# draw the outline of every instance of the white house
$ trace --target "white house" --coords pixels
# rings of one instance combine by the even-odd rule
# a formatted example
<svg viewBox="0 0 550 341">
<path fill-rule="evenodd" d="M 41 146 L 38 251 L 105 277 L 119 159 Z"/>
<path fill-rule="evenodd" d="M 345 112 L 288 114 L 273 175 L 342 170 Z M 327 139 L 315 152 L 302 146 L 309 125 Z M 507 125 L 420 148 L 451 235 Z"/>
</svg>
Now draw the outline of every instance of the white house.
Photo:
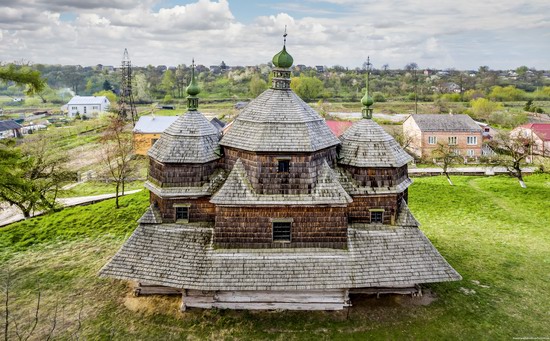
<svg viewBox="0 0 550 341">
<path fill-rule="evenodd" d="M 90 117 L 98 113 L 107 111 L 110 107 L 110 103 L 106 96 L 74 96 L 66 105 L 69 117 L 74 117 L 77 113 L 81 116 L 85 116 Z"/>
</svg>

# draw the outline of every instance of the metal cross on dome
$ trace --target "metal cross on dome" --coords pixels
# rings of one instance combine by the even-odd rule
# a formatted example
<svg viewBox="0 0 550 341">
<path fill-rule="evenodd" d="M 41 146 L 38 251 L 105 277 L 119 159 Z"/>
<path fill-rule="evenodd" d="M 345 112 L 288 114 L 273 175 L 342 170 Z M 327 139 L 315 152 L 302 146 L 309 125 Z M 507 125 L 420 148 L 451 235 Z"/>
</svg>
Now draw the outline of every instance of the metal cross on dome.
<svg viewBox="0 0 550 341">
<path fill-rule="evenodd" d="M 286 46 L 286 38 L 288 34 L 287 33 L 287 25 L 285 25 L 285 28 L 283 36 L 284 38 L 284 46 Z"/>
</svg>

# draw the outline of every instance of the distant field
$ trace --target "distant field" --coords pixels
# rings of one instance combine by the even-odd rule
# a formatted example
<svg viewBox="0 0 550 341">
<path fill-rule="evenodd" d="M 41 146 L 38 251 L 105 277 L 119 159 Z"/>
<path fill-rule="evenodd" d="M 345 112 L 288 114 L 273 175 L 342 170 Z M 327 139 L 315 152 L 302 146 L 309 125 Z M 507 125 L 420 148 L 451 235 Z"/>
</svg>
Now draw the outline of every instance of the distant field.
<svg viewBox="0 0 550 341">
<path fill-rule="evenodd" d="M 122 209 L 116 210 L 112 200 L 89 206 L 70 208 L 57 213 L 24 221 L 0 230 L 0 274 L 4 277 L 10 271 L 13 282 L 10 293 L 12 317 L 19 316 L 19 328 L 32 321 L 37 286 L 41 288 L 42 310 L 34 339 L 44 339 L 48 333 L 57 302 L 59 314 L 54 338 L 70 339 L 77 335 L 84 339 L 147 340 L 258 340 L 358 340 L 373 339 L 396 340 L 450 340 L 455 339 L 478 340 L 497 340 L 530 337 L 550 337 L 549 313 L 550 309 L 550 252 L 550 175 L 535 175 L 526 177 L 527 189 L 521 189 L 515 180 L 507 177 L 453 177 L 456 186 L 450 187 L 443 177 L 416 178 L 409 195 L 411 209 L 421 224 L 421 228 L 448 261 L 465 279 L 460 282 L 426 286 L 425 290 L 433 292 L 438 298 L 429 305 L 423 306 L 430 301 L 401 297 L 365 298 L 356 300 L 349 312 L 261 312 L 202 310 L 178 311 L 180 297 L 133 297 L 126 282 L 96 278 L 97 272 L 115 252 L 136 227 L 136 221 L 147 206 L 147 191 L 121 198 Z"/>
</svg>

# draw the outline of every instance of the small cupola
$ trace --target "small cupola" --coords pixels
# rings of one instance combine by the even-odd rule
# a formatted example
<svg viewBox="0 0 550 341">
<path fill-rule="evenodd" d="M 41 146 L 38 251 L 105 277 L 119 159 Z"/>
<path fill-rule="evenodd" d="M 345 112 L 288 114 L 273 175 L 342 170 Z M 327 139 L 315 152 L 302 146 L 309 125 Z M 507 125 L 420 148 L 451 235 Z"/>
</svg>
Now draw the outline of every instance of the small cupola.
<svg viewBox="0 0 550 341">
<path fill-rule="evenodd" d="M 291 73 L 289 69 L 293 63 L 293 57 L 287 52 L 286 47 L 286 38 L 288 34 L 286 32 L 286 25 L 285 27 L 285 31 L 283 35 L 284 40 L 283 45 L 283 49 L 272 58 L 273 66 L 274 64 L 273 72 L 272 85 L 272 89 L 282 90 L 286 90 L 290 89 L 290 75 Z"/>
</svg>

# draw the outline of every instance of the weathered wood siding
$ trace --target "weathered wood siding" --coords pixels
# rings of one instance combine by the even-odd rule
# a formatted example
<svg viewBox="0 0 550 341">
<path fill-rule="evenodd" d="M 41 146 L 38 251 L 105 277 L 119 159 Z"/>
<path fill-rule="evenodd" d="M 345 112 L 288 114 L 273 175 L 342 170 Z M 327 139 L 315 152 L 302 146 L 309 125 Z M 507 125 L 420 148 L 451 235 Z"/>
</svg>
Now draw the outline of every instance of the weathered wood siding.
<svg viewBox="0 0 550 341">
<path fill-rule="evenodd" d="M 257 153 L 225 147 L 225 164 L 226 170 L 230 171 L 234 165 L 236 161 L 240 158 L 247 172 L 249 178 L 255 191 L 259 194 L 306 194 L 311 193 L 320 171 L 323 161 L 326 159 L 330 167 L 334 167 L 337 158 L 336 147 L 333 147 L 311 153 Z M 278 165 L 280 158 L 288 158 L 290 165 L 288 173 L 278 173 Z"/>
<path fill-rule="evenodd" d="M 269 248 L 292 247 L 312 247 L 345 248 L 347 244 L 347 224 L 346 207 L 226 207 L 218 206 L 216 210 L 216 222 L 214 238 L 214 242 L 217 246 L 227 248 Z M 282 218 L 292 218 L 291 237 L 291 243 L 272 242 L 272 219 L 280 219 Z"/>
<path fill-rule="evenodd" d="M 347 290 L 343 289 L 332 289 L 330 290 L 292 291 L 213 291 L 185 290 L 183 295 L 182 310 L 189 308 L 205 308 L 261 310 L 283 309 L 284 310 L 340 310 L 350 305 Z"/>
<path fill-rule="evenodd" d="M 189 211 L 189 222 L 214 222 L 216 211 L 215 205 L 209 202 L 210 197 L 205 197 L 190 199 L 191 198 L 179 199 L 164 199 L 157 196 L 151 192 L 150 195 L 150 202 L 157 205 L 162 215 L 163 222 L 175 222 L 176 220 L 174 204 L 190 204 Z"/>
<path fill-rule="evenodd" d="M 378 188 L 391 187 L 395 186 L 406 180 L 408 176 L 407 173 L 407 165 L 397 168 L 363 168 L 344 165 L 340 165 L 340 167 L 348 171 L 360 186 Z"/>
<path fill-rule="evenodd" d="M 161 187 L 173 187 L 177 186 L 186 187 L 199 187 L 206 183 L 215 170 L 219 165 L 218 161 L 214 161 L 202 164 L 167 164 L 158 162 L 150 158 L 149 165 L 149 178 Z"/>
<path fill-rule="evenodd" d="M 349 222 L 371 223 L 371 209 L 383 209 L 383 224 L 394 224 L 396 217 L 396 215 L 400 208 L 401 200 L 406 197 L 406 190 L 405 192 L 397 194 L 374 196 L 352 196 L 353 202 L 348 205 L 347 212 Z"/>
</svg>

